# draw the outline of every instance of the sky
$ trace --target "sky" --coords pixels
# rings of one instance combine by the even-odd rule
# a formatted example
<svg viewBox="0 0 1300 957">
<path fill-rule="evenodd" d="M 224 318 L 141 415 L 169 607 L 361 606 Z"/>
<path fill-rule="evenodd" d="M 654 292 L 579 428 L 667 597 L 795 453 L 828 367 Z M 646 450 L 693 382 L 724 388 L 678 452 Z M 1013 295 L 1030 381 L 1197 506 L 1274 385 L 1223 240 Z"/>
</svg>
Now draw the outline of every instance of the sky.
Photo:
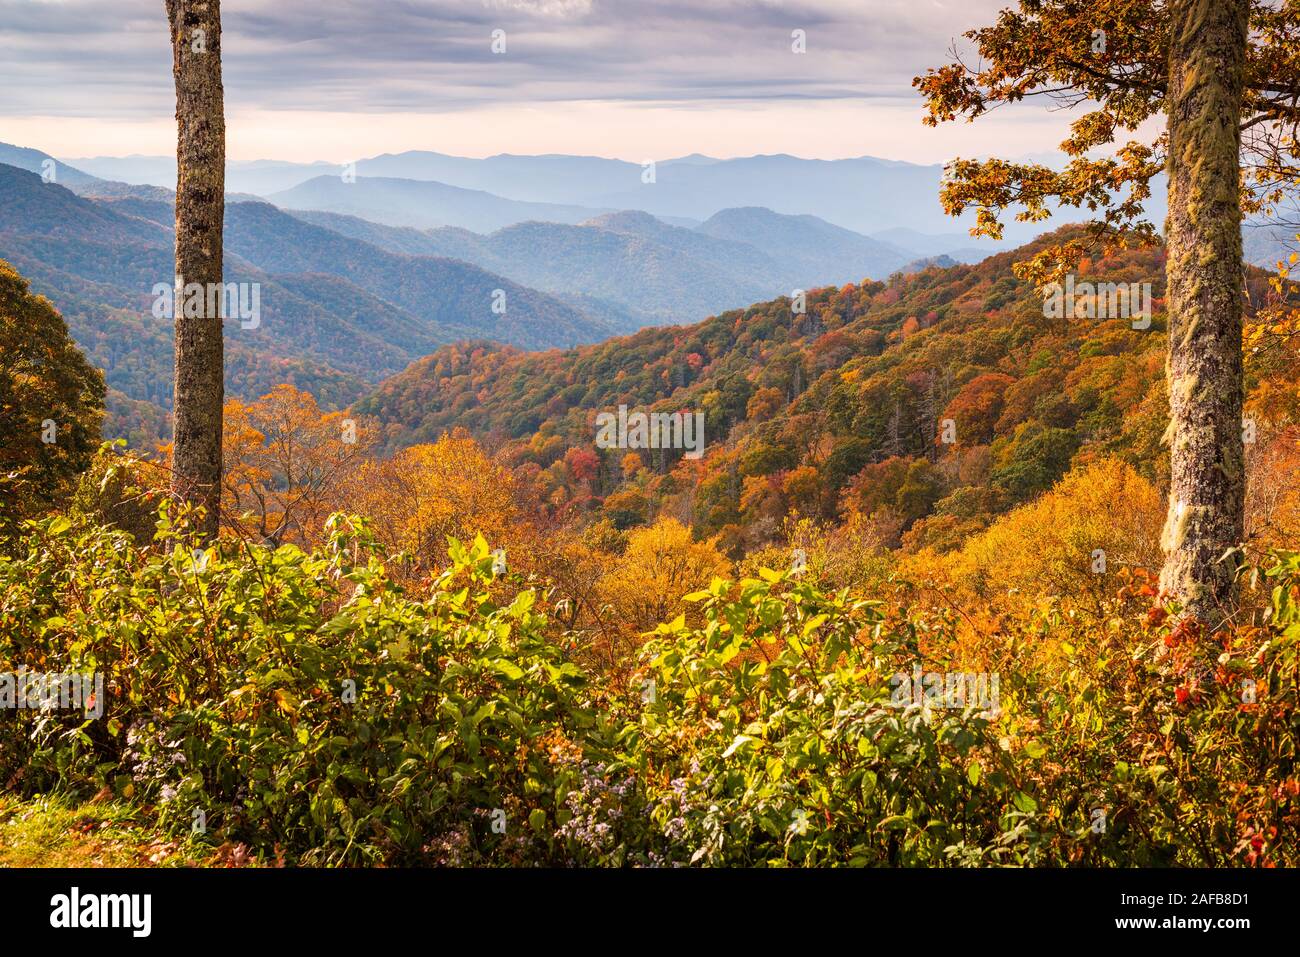
<svg viewBox="0 0 1300 957">
<path fill-rule="evenodd" d="M 424 149 L 465 156 L 554 153 L 610 156 L 637 162 L 696 153 L 725 157 L 778 152 L 822 160 L 867 155 L 923 163 L 994 154 L 1012 157 L 1049 151 L 1064 137 L 1069 116 L 1029 102 L 980 119 L 927 128 L 911 78 L 943 63 L 964 30 L 989 23 L 1008 0 L 310 0 L 223 0 L 223 55 L 229 158 L 346 161 L 387 152 Z M 175 151 L 174 94 L 163 0 L 0 0 L 0 140 L 68 158 L 107 155 L 163 155 Z M 794 31 L 804 31 L 806 53 L 794 53 Z M 494 31 L 504 31 L 504 52 L 492 52 Z"/>
</svg>

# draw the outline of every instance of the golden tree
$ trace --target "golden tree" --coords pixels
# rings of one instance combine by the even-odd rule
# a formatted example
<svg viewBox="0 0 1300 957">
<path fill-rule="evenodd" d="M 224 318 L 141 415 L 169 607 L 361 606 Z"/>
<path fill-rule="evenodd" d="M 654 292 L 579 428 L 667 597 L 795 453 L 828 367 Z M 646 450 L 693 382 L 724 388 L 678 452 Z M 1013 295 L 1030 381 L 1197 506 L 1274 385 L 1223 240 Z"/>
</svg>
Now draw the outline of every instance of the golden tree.
<svg viewBox="0 0 1300 957">
<path fill-rule="evenodd" d="M 503 548 L 518 551 L 534 534 L 521 508 L 514 478 L 508 470 L 494 461 L 464 430 L 457 430 L 434 443 L 409 447 L 387 460 L 367 460 L 351 474 L 347 487 L 349 509 L 368 517 L 380 539 L 394 549 L 412 553 L 420 570 L 430 570 L 446 562 L 448 537 L 469 541 L 480 532 L 494 548 Z"/>
<path fill-rule="evenodd" d="M 310 394 L 283 384 L 251 404 L 233 400 L 225 404 L 223 503 L 228 521 L 274 545 L 288 540 L 306 544 L 317 539 L 330 512 L 350 509 L 349 492 L 372 447 L 375 430 L 341 412 L 323 412 Z"/>
<path fill-rule="evenodd" d="M 694 541 L 688 528 L 674 518 L 661 518 L 652 526 L 634 529 L 629 534 L 626 552 L 614 560 L 600 587 L 601 594 L 627 628 L 639 632 L 647 631 L 679 614 L 682 595 L 707 585 L 716 576 L 727 576 L 730 572 L 730 564 L 711 543 Z"/>
</svg>

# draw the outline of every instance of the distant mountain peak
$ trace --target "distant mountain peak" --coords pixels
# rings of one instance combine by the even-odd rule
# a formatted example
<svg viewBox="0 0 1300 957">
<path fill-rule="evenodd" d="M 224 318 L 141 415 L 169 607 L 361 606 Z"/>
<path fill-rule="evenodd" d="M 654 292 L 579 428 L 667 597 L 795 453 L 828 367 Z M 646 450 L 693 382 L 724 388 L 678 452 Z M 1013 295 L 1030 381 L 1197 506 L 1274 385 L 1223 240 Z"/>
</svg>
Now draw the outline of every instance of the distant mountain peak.
<svg viewBox="0 0 1300 957">
<path fill-rule="evenodd" d="M 934 267 L 942 269 L 950 268 L 961 264 L 959 261 L 945 254 L 941 254 L 936 256 L 921 258 L 908 263 L 901 268 L 900 272 L 907 275 Z"/>
<path fill-rule="evenodd" d="M 658 218 L 647 212 L 639 210 L 620 210 L 593 217 L 578 224 L 585 226 L 595 226 L 605 228 L 614 228 L 630 226 L 667 226 Z"/>
<path fill-rule="evenodd" d="M 747 206 L 732 207 L 718 211 L 699 228 L 703 230 L 711 223 L 717 224 L 731 222 L 764 222 L 772 224 L 795 221 L 823 224 L 831 229 L 841 229 L 811 214 L 789 214 L 779 213 L 766 206 L 751 205 Z"/>
<path fill-rule="evenodd" d="M 45 174 L 47 169 L 52 170 L 54 182 L 67 186 L 81 185 L 96 182 L 98 178 L 68 165 L 37 149 L 21 147 L 6 143 L 0 143 L 0 163 L 40 175 Z M 51 167 L 46 166 L 47 162 L 55 164 Z"/>
<path fill-rule="evenodd" d="M 699 165 L 712 165 L 726 161 L 724 160 L 703 154 L 697 152 L 665 161 L 662 165 L 680 164 Z"/>
</svg>

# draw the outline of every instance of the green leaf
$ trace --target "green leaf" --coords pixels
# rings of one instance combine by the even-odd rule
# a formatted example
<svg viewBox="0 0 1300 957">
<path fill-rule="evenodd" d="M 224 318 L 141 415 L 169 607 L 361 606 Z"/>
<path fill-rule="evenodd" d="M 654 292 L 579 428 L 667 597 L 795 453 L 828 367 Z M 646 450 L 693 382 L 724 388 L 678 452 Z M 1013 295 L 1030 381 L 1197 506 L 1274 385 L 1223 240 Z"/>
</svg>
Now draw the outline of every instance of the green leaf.
<svg viewBox="0 0 1300 957">
<path fill-rule="evenodd" d="M 1035 813 L 1039 807 L 1033 797 L 1023 792 L 1017 792 L 1013 799 L 1013 803 L 1017 809 L 1024 813 L 1029 814 Z"/>
<path fill-rule="evenodd" d="M 867 770 L 863 775 L 860 788 L 863 798 L 869 797 L 875 791 L 878 780 L 877 775 L 875 771 Z"/>
<path fill-rule="evenodd" d="M 751 743 L 756 740 L 748 735 L 740 734 L 735 738 L 731 744 L 722 755 L 722 758 L 728 758 L 740 748 L 749 743 Z"/>
<path fill-rule="evenodd" d="M 498 672 L 511 680 L 518 680 L 524 677 L 525 672 L 518 665 L 506 659 L 493 659 L 490 663 L 492 668 Z"/>
</svg>

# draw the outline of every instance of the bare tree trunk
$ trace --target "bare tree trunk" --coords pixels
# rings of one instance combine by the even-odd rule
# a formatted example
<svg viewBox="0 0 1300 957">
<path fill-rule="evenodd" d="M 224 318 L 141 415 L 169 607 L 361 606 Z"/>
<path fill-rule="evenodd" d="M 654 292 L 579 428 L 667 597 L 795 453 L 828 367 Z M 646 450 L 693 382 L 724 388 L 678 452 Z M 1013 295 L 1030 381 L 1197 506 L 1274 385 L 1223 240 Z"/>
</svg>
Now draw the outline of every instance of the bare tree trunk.
<svg viewBox="0 0 1300 957">
<path fill-rule="evenodd" d="M 1231 594 L 1233 565 L 1218 559 L 1242 540 L 1244 499 L 1242 331 L 1243 285 L 1239 149 L 1249 0 L 1175 0 L 1172 7 L 1169 83 L 1167 106 L 1169 138 L 1168 300 L 1169 340 L 1167 375 L 1170 397 L 1171 486 L 1168 514 L 1162 538 L 1165 561 L 1161 576 L 1161 592 L 1182 602 L 1186 614 L 1214 623 Z"/>
<path fill-rule="evenodd" d="M 175 266 L 178 286 L 174 304 L 175 340 L 173 492 L 206 510 L 201 530 L 206 539 L 216 538 L 218 530 L 222 464 L 223 334 L 221 310 L 211 307 L 222 299 L 205 293 L 223 281 L 223 241 L 225 141 L 224 104 L 221 64 L 220 0 L 164 0 L 171 33 L 176 100 L 178 174 L 175 207 Z M 197 282 L 204 290 L 202 309 L 187 310 L 190 300 L 181 285 L 190 288 Z"/>
</svg>

